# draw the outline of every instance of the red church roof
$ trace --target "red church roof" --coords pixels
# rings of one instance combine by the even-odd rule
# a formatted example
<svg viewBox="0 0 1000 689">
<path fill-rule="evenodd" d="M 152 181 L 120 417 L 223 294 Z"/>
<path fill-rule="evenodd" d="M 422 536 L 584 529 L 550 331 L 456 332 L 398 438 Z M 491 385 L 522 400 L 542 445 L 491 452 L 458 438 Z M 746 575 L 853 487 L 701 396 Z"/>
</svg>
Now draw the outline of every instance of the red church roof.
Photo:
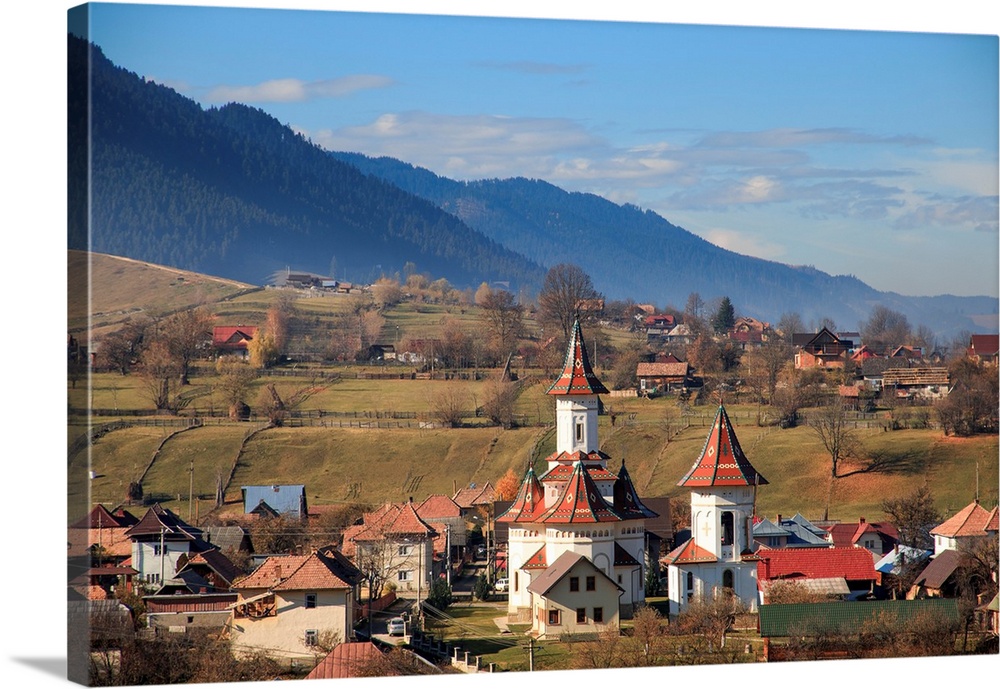
<svg viewBox="0 0 1000 689">
<path fill-rule="evenodd" d="M 679 564 L 716 562 L 717 558 L 713 553 L 697 545 L 693 538 L 678 546 L 660 561 L 666 564 Z"/>
<path fill-rule="evenodd" d="M 555 504 L 537 520 L 543 523 L 572 524 L 618 521 L 622 519 L 604 499 L 582 463 L 578 463 Z"/>
<path fill-rule="evenodd" d="M 529 466 L 518 492 L 509 508 L 501 515 L 497 517 L 497 522 L 507 523 L 514 522 L 532 522 L 537 520 L 544 510 L 544 490 L 534 473 L 533 469 Z"/>
<path fill-rule="evenodd" d="M 743 452 L 724 407 L 720 405 L 717 415 L 700 456 L 691 469 L 677 485 L 693 488 L 701 488 L 711 486 L 743 486 L 764 485 L 769 482 L 756 471 Z"/>
<path fill-rule="evenodd" d="M 654 518 L 660 515 L 645 506 L 640 499 L 623 460 L 613 490 L 613 501 L 616 511 L 624 518 Z"/>
<path fill-rule="evenodd" d="M 578 319 L 574 324 L 564 363 L 564 368 L 560 376 L 548 390 L 546 394 L 557 395 L 595 395 L 609 392 L 607 388 L 603 385 L 592 370 L 579 323 Z"/>
</svg>

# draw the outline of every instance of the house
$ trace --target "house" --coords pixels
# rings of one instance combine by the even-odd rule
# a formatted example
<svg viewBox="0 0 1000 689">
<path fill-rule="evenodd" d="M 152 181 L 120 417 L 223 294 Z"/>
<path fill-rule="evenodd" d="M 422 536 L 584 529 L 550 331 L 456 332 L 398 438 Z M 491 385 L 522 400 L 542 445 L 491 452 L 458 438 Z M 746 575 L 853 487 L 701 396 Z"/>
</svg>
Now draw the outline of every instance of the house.
<svg viewBox="0 0 1000 689">
<path fill-rule="evenodd" d="M 668 343 L 682 345 L 688 345 L 695 341 L 695 336 L 691 329 L 687 324 L 681 323 L 676 326 L 667 333 L 664 340 Z"/>
<path fill-rule="evenodd" d="M 531 635 L 539 639 L 557 639 L 565 636 L 596 635 L 606 628 L 617 629 L 619 624 L 619 599 L 626 591 L 584 555 L 566 550 L 536 578 L 527 585 L 526 589 L 529 594 L 532 625 Z"/>
<path fill-rule="evenodd" d="M 778 514 L 774 523 L 765 518 L 755 521 L 752 530 L 753 539 L 756 545 L 772 549 L 778 548 L 823 547 L 827 545 L 826 532 L 821 528 L 812 524 L 800 513 L 789 519 Z"/>
<path fill-rule="evenodd" d="M 462 510 L 453 499 L 445 495 L 435 494 L 428 497 L 416 507 L 417 515 L 438 531 L 441 548 L 435 542 L 435 558 L 440 554 L 447 559 L 453 562 L 461 561 L 467 546 L 467 524 L 462 515 Z"/>
<path fill-rule="evenodd" d="M 387 503 L 374 512 L 364 514 L 362 524 L 349 527 L 344 532 L 343 551 L 362 571 L 376 566 L 382 571 L 383 576 L 395 584 L 399 595 L 410 594 L 419 598 L 428 591 L 433 579 L 443 570 L 444 561 L 441 557 L 435 558 L 435 548 L 441 554 L 445 548 L 438 539 L 439 532 L 419 516 L 412 501 L 400 504 Z"/>
<path fill-rule="evenodd" d="M 369 346 L 366 356 L 366 360 L 371 361 L 395 361 L 397 357 L 396 354 L 395 345 L 391 344 L 374 344 Z"/>
<path fill-rule="evenodd" d="M 816 368 L 832 369 L 843 368 L 850 351 L 853 347 L 853 341 L 846 339 L 842 339 L 825 327 L 815 334 L 801 333 L 793 333 L 792 342 L 793 346 L 798 348 L 795 354 L 795 368 L 799 369 Z"/>
<path fill-rule="evenodd" d="M 226 355 L 234 355 L 246 358 L 248 353 L 249 344 L 257 334 L 258 328 L 254 326 L 235 325 L 237 326 L 217 326 L 213 327 L 212 347 L 219 356 Z"/>
<path fill-rule="evenodd" d="M 744 350 L 749 346 L 760 346 L 767 340 L 771 330 L 770 324 L 751 317 L 742 316 L 736 319 L 728 334 L 730 340 L 740 345 Z"/>
<path fill-rule="evenodd" d="M 71 552 L 80 553 L 87 551 L 90 557 L 90 563 L 94 566 L 108 565 L 113 566 L 120 565 L 132 556 L 132 541 L 126 534 L 131 527 L 138 523 L 138 519 L 126 511 L 119 509 L 112 513 L 102 505 L 98 504 L 84 517 L 69 526 L 68 534 L 71 544 Z"/>
<path fill-rule="evenodd" d="M 671 616 L 683 612 L 693 600 L 708 600 L 718 592 L 729 590 L 752 610 L 756 607 L 758 591 L 756 561 L 751 529 L 754 514 L 757 488 L 769 483 L 752 465 L 742 449 L 724 406 L 720 405 L 700 456 L 677 485 L 690 489 L 691 519 L 691 538 L 680 544 L 661 561 L 668 566 L 669 609 Z"/>
<path fill-rule="evenodd" d="M 907 345 L 900 345 L 887 355 L 891 359 L 904 359 L 910 361 L 922 361 L 923 357 L 922 347 Z"/>
<path fill-rule="evenodd" d="M 291 485 L 241 486 L 241 490 L 245 514 L 254 514 L 264 517 L 282 516 L 302 520 L 306 519 L 308 515 L 308 509 L 306 499 L 305 486 L 301 484 Z"/>
<path fill-rule="evenodd" d="M 235 654 L 242 656 L 262 652 L 273 658 L 301 667 L 314 667 L 325 653 L 320 647 L 351 638 L 360 572 L 336 549 L 327 549 L 306 555 L 271 556 L 252 573 L 233 584 L 239 598 L 230 607 L 227 634 Z"/>
<path fill-rule="evenodd" d="M 869 522 L 863 517 L 857 522 L 839 522 L 831 524 L 825 527 L 825 536 L 827 541 L 837 548 L 856 547 L 864 548 L 880 558 L 893 550 L 899 542 L 899 533 L 895 526 L 888 522 Z"/>
<path fill-rule="evenodd" d="M 128 592 L 133 591 L 133 581 L 138 572 L 132 568 L 125 566 L 104 565 L 91 567 L 69 581 L 70 588 L 76 590 L 85 598 L 91 600 L 108 600 L 116 598 L 116 593 L 120 590 Z"/>
<path fill-rule="evenodd" d="M 218 633 L 225 629 L 231 614 L 232 605 L 237 601 L 239 595 L 235 592 L 196 593 L 181 591 L 174 592 L 168 589 L 154 595 L 144 596 L 142 600 L 145 606 L 147 627 L 164 632 L 177 633 Z"/>
<path fill-rule="evenodd" d="M 878 579 L 876 583 L 885 592 L 891 591 L 894 598 L 907 576 L 908 572 L 917 567 L 923 568 L 925 563 L 931 555 L 932 551 L 919 549 L 897 544 L 894 548 L 874 564 Z M 901 591 L 904 595 L 907 591 Z"/>
<path fill-rule="evenodd" d="M 151 586 L 157 587 L 167 579 L 172 578 L 179 568 L 183 564 L 195 553 L 207 551 L 214 548 L 201 538 L 201 530 L 187 524 L 174 513 L 158 504 L 154 504 L 135 525 L 129 528 L 124 534 L 131 540 L 131 557 L 128 564 L 138 572 L 139 580 Z"/>
<path fill-rule="evenodd" d="M 939 399 L 947 396 L 950 384 L 950 377 L 947 367 L 922 367 L 903 368 L 893 366 L 884 370 L 882 374 L 882 390 L 895 389 L 897 398 L 910 399 L 920 398 L 929 399 Z"/>
<path fill-rule="evenodd" d="M 907 595 L 908 599 L 935 598 L 939 597 L 948 598 L 956 598 L 962 593 L 959 572 L 963 564 L 962 554 L 957 550 L 949 549 L 936 554 L 914 580 L 911 588 Z"/>
<path fill-rule="evenodd" d="M 978 540 L 984 540 L 988 537 L 996 538 L 998 533 L 998 509 L 986 510 L 978 502 L 974 501 L 945 521 L 932 529 L 930 533 L 934 538 L 934 556 L 936 557 L 946 550 L 959 548 L 960 544 L 965 543 L 971 544 Z"/>
<path fill-rule="evenodd" d="M 840 595 L 852 600 L 869 596 L 873 591 L 877 579 L 872 554 L 863 548 L 849 548 L 827 547 L 825 548 L 764 549 L 758 550 L 757 574 L 761 592 L 765 603 L 767 589 L 773 582 L 782 581 L 796 582 L 814 591 Z"/>
<path fill-rule="evenodd" d="M 971 335 L 967 353 L 968 357 L 980 363 L 989 364 L 995 366 L 998 364 L 998 356 L 1000 356 L 1000 335 L 996 334 L 981 334 L 977 335 Z"/>
<path fill-rule="evenodd" d="M 615 609 L 601 609 L 604 621 L 630 616 L 636 606 L 645 603 L 644 584 L 648 562 L 645 523 L 658 515 L 641 502 L 623 462 L 617 475 L 606 468 L 610 457 L 598 448 L 598 395 L 609 392 L 592 370 L 579 324 L 575 322 L 561 373 L 546 393 L 555 397 L 556 414 L 556 450 L 546 458 L 546 470 L 539 478 L 530 463 L 511 506 L 496 520 L 508 526 L 508 620 L 531 623 L 534 636 L 552 633 L 548 615 L 538 616 L 539 610 L 576 610 L 562 596 L 570 590 L 552 586 L 567 567 L 599 571 L 622 591 L 614 596 Z M 561 574 L 548 574 L 558 561 Z M 560 617 L 564 629 L 574 626 Z M 575 559 L 577 555 L 587 560 L 585 564 Z M 573 561 L 562 557 L 571 552 Z"/>
<path fill-rule="evenodd" d="M 222 592 L 229 591 L 234 581 L 243 576 L 244 572 L 238 567 L 225 555 L 217 549 L 195 553 L 179 566 L 176 577 L 184 577 L 188 572 L 196 576 L 205 583 L 201 588 L 205 588 L 208 592 Z"/>
<path fill-rule="evenodd" d="M 647 337 L 647 342 L 657 342 L 665 340 L 669 332 L 677 325 L 674 316 L 669 314 L 653 314 L 646 316 L 643 320 L 643 324 Z"/>
<path fill-rule="evenodd" d="M 637 364 L 636 375 L 639 381 L 640 392 L 647 393 L 665 391 L 685 387 L 689 381 L 691 369 L 687 362 L 675 362 L 653 363 L 641 362 Z"/>
</svg>

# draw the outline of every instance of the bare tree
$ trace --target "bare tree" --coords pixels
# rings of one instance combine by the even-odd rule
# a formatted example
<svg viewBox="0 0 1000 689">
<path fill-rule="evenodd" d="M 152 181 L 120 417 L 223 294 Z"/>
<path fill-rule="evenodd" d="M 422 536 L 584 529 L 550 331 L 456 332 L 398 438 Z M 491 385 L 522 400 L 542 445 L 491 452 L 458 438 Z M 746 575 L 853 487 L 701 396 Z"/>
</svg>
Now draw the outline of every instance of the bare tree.
<svg viewBox="0 0 1000 689">
<path fill-rule="evenodd" d="M 192 361 L 201 353 L 206 342 L 210 339 L 213 317 L 206 308 L 196 308 L 182 311 L 167 318 L 158 326 L 159 336 L 166 341 L 169 351 L 178 365 L 181 385 L 187 385 Z"/>
<path fill-rule="evenodd" d="M 907 343 L 910 337 L 910 326 L 905 315 L 880 304 L 873 308 L 868 319 L 860 326 L 861 333 L 864 343 L 875 351 L 881 353 L 887 353 L 890 348 Z"/>
<path fill-rule="evenodd" d="M 808 421 L 809 426 L 820 440 L 830 457 L 831 461 L 831 477 L 839 478 L 838 470 L 841 460 L 859 457 L 861 448 L 860 441 L 848 417 L 847 411 L 839 398 L 834 398 L 828 404 L 814 412 L 809 414 Z"/>
<path fill-rule="evenodd" d="M 455 428 L 460 426 L 465 413 L 468 409 L 469 397 L 461 386 L 454 384 L 445 384 L 445 386 L 438 390 L 433 396 L 431 403 L 433 414 L 444 426 Z"/>
<path fill-rule="evenodd" d="M 148 318 L 129 319 L 120 329 L 103 337 L 100 342 L 98 350 L 98 361 L 124 376 L 137 364 L 151 328 L 151 322 Z"/>
<path fill-rule="evenodd" d="M 933 537 L 930 532 L 941 520 L 941 516 L 934 504 L 933 497 L 926 485 L 922 485 L 905 497 L 885 499 L 882 503 L 883 511 L 898 531 L 900 543 L 906 546 L 919 549 L 929 549 L 933 547 Z"/>
<path fill-rule="evenodd" d="M 215 388 L 222 396 L 224 402 L 227 406 L 230 418 L 235 419 L 243 418 L 248 410 L 246 398 L 253 382 L 258 376 L 258 371 L 238 357 L 227 356 L 219 358 L 216 364 L 216 370 L 218 377 Z"/>
<path fill-rule="evenodd" d="M 492 422 L 506 429 L 512 428 L 514 424 L 514 407 L 517 396 L 517 388 L 515 384 L 500 374 L 495 374 L 486 381 L 483 392 L 484 396 L 482 411 Z"/>
<path fill-rule="evenodd" d="M 574 321 L 582 316 L 581 308 L 585 301 L 596 299 L 600 296 L 594 288 L 591 277 L 579 267 L 573 264 L 562 263 L 554 266 L 547 273 L 538 299 L 541 317 L 543 321 L 557 327 L 562 335 L 562 343 L 568 342 Z"/>
<path fill-rule="evenodd" d="M 523 327 L 523 306 L 516 302 L 514 295 L 504 290 L 489 290 L 480 300 L 477 292 L 477 302 L 481 305 L 483 319 L 489 328 L 490 336 L 490 344 L 497 359 L 502 360 L 514 351 Z"/>
<path fill-rule="evenodd" d="M 157 410 L 176 412 L 185 406 L 187 401 L 179 397 L 179 385 L 181 366 L 170 352 L 168 343 L 161 339 L 156 339 L 144 349 L 139 371 L 147 397 Z"/>
</svg>

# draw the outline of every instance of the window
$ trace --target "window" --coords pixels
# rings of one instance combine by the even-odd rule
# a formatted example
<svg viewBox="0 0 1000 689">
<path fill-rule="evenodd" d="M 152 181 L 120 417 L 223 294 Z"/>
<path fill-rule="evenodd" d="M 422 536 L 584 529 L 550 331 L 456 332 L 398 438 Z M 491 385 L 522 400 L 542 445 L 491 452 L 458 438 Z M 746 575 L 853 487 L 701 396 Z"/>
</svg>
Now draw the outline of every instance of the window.
<svg viewBox="0 0 1000 689">
<path fill-rule="evenodd" d="M 572 592 L 579 592 L 579 577 L 570 577 L 569 582 L 569 590 Z"/>
<path fill-rule="evenodd" d="M 596 591 L 596 576 L 586 576 L 586 591 Z"/>
<path fill-rule="evenodd" d="M 155 556 L 159 556 L 162 554 L 161 547 L 159 544 L 155 544 L 152 546 L 153 550 L 153 555 Z"/>
<path fill-rule="evenodd" d="M 402 545 L 398 547 L 398 556 L 407 556 L 411 554 L 412 550 L 412 545 Z"/>
<path fill-rule="evenodd" d="M 577 421 L 575 426 L 576 438 L 576 442 L 579 443 L 583 442 L 584 438 L 584 427 L 583 422 Z"/>
<path fill-rule="evenodd" d="M 306 593 L 305 596 L 305 608 L 310 609 L 316 607 L 317 601 L 317 593 Z"/>
<path fill-rule="evenodd" d="M 693 592 L 694 586 L 694 578 L 692 572 L 688 572 L 686 576 L 686 585 L 688 592 Z"/>
<path fill-rule="evenodd" d="M 722 579 L 723 587 L 727 589 L 734 589 L 734 575 L 733 570 L 729 569 L 724 570 Z"/>
<path fill-rule="evenodd" d="M 306 630 L 304 634 L 304 640 L 306 646 L 316 646 L 318 643 L 318 630 Z"/>
<path fill-rule="evenodd" d="M 603 623 L 603 607 L 595 607 L 593 613 L 593 619 L 595 623 Z"/>
<path fill-rule="evenodd" d="M 193 624 L 194 622 L 194 616 L 187 616 L 187 624 Z"/>
<path fill-rule="evenodd" d="M 518 575 L 519 573 L 516 569 L 514 572 L 514 590 L 515 592 L 519 590 L 519 579 Z"/>
<path fill-rule="evenodd" d="M 721 545 L 725 546 L 729 546 L 733 545 L 734 539 L 734 520 L 733 513 L 728 511 L 722 513 L 721 519 L 722 531 Z"/>
<path fill-rule="evenodd" d="M 156 574 L 146 574 L 146 583 L 157 584 L 160 582 L 160 576 L 157 572 Z"/>
<path fill-rule="evenodd" d="M 403 582 L 408 582 L 413 580 L 413 570 L 400 570 L 397 574 L 398 581 Z"/>
<path fill-rule="evenodd" d="M 576 620 L 577 624 L 586 624 L 587 620 L 586 615 L 586 608 L 576 608 Z"/>
<path fill-rule="evenodd" d="M 560 610 L 548 610 L 548 625 L 560 625 Z"/>
</svg>

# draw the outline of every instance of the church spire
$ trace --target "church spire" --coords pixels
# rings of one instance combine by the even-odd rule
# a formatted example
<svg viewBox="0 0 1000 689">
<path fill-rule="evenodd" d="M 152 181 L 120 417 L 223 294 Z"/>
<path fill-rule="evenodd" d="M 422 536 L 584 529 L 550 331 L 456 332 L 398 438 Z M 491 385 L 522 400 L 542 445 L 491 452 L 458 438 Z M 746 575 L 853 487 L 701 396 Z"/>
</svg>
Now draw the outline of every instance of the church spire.
<svg viewBox="0 0 1000 689">
<path fill-rule="evenodd" d="M 716 486 L 749 486 L 764 485 L 769 482 L 752 466 L 741 448 L 724 407 L 720 404 L 718 412 L 700 456 L 690 470 L 677 485 L 698 488 Z"/>
<path fill-rule="evenodd" d="M 600 381 L 592 369 L 579 322 L 577 319 L 574 323 L 564 362 L 563 372 L 546 393 L 552 395 L 596 395 L 610 392 Z"/>
</svg>

